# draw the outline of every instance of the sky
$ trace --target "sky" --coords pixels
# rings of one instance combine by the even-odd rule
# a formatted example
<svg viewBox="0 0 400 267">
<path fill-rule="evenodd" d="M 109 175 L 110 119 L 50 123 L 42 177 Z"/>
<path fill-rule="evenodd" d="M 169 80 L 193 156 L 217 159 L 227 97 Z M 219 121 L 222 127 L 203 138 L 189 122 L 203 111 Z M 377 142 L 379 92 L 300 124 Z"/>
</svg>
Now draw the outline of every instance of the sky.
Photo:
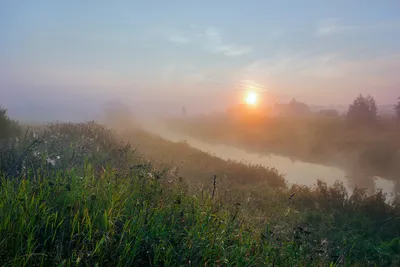
<svg viewBox="0 0 400 267">
<path fill-rule="evenodd" d="M 237 102 L 242 92 L 249 88 L 257 89 L 263 96 L 279 101 L 295 98 L 310 104 L 348 104 L 360 93 L 373 95 L 380 104 L 392 104 L 400 94 L 400 1 L 347 0 L 325 1 L 270 1 L 266 0 L 170 1 L 89 1 L 21 1 L 5 0 L 0 2 L 0 104 L 14 112 L 47 114 L 51 109 L 53 114 L 82 114 L 84 108 L 93 111 L 106 101 L 123 101 L 138 109 L 171 110 L 180 111 L 182 105 L 188 106 L 188 110 L 210 110 L 223 109 Z"/>
</svg>

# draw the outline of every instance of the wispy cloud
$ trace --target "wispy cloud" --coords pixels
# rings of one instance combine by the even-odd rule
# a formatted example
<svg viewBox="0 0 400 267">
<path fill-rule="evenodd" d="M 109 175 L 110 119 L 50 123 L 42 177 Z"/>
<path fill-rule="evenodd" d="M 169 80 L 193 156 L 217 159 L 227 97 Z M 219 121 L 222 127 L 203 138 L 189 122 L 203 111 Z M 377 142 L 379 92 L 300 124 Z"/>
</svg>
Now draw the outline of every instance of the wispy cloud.
<svg viewBox="0 0 400 267">
<path fill-rule="evenodd" d="M 378 97 L 377 101 L 388 103 L 394 95 L 400 83 L 398 75 L 400 68 L 400 54 L 397 53 L 367 58 L 357 59 L 349 59 L 337 53 L 316 54 L 312 55 L 305 55 L 293 53 L 289 53 L 270 58 L 261 58 L 250 63 L 241 70 L 242 71 L 234 76 L 246 79 L 251 79 L 268 86 L 268 91 L 279 94 L 283 93 L 288 94 L 292 97 L 298 97 L 310 102 L 329 103 L 342 103 L 346 99 L 350 101 L 352 96 L 356 96 L 359 93 L 371 94 Z"/>
<path fill-rule="evenodd" d="M 397 73 L 400 71 L 400 54 L 394 54 L 357 60 L 352 60 L 342 57 L 337 53 L 327 53 L 325 54 L 318 54 L 311 56 L 306 56 L 293 54 L 281 55 L 274 58 L 256 60 L 242 69 L 242 74 L 249 79 L 261 80 L 266 77 L 268 79 L 275 79 L 283 81 L 289 78 L 295 80 L 300 79 L 307 82 L 310 86 L 318 81 L 326 81 L 348 85 L 353 84 L 359 86 L 377 87 L 388 86 L 400 83 Z"/>
<path fill-rule="evenodd" d="M 252 48 L 248 46 L 239 45 L 234 43 L 228 43 L 224 42 L 221 33 L 217 28 L 213 27 L 210 27 L 205 30 L 205 36 L 207 40 L 208 45 L 207 46 L 207 50 L 214 53 L 219 53 L 229 57 L 236 57 L 244 55 L 250 53 L 252 50 Z"/>
<path fill-rule="evenodd" d="M 180 35 L 170 35 L 168 38 L 169 41 L 173 43 L 181 45 L 188 44 L 192 41 L 188 38 Z"/>
<path fill-rule="evenodd" d="M 329 18 L 331 19 L 324 19 L 319 21 L 317 26 L 316 35 L 320 37 L 324 36 L 328 36 L 340 34 L 359 29 L 357 28 L 359 27 L 355 26 L 345 25 L 341 23 L 339 19 L 333 18 Z"/>
<path fill-rule="evenodd" d="M 167 40 L 172 43 L 179 45 L 197 44 L 204 49 L 209 52 L 217 54 L 221 54 L 230 57 L 238 57 L 249 53 L 253 50 L 250 46 L 240 45 L 236 43 L 232 42 L 228 42 L 222 38 L 221 30 L 214 27 L 209 27 L 202 31 L 194 31 L 187 32 L 184 35 L 175 33 L 167 35 Z"/>
</svg>

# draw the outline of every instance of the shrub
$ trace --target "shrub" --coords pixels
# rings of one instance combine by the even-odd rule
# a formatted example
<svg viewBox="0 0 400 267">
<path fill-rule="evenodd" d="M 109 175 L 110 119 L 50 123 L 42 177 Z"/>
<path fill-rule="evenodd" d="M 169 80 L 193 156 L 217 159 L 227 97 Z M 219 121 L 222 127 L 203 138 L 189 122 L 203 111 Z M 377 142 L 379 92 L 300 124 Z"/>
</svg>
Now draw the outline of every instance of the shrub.
<svg viewBox="0 0 400 267">
<path fill-rule="evenodd" d="M 3 141 L 8 138 L 13 137 L 19 134 L 20 130 L 20 129 L 17 122 L 13 120 L 10 119 L 7 114 L 7 109 L 4 108 L 0 106 L 0 141 Z"/>
</svg>

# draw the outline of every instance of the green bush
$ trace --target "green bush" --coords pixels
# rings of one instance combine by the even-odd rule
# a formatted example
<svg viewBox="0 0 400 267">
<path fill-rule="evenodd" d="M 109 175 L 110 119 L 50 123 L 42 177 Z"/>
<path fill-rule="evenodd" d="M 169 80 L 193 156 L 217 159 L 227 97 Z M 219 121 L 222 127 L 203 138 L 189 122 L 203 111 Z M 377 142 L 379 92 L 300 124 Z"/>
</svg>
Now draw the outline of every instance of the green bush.
<svg viewBox="0 0 400 267">
<path fill-rule="evenodd" d="M 3 141 L 8 138 L 18 136 L 20 129 L 17 122 L 10 119 L 7 114 L 7 110 L 4 108 L 0 106 L 0 142 Z"/>
</svg>

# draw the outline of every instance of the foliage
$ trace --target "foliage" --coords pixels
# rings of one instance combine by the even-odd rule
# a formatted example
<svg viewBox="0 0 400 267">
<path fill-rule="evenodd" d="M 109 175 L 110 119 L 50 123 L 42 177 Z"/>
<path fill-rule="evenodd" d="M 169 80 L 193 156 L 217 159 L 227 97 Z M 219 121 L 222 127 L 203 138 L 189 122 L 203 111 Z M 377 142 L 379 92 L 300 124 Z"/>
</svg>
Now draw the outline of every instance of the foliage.
<svg viewBox="0 0 400 267">
<path fill-rule="evenodd" d="M 394 106 L 394 109 L 396 117 L 397 120 L 400 121 L 400 98 L 399 96 L 398 101 Z"/>
<path fill-rule="evenodd" d="M 4 108 L 0 106 L 0 142 L 10 137 L 17 136 L 20 130 L 17 122 L 10 119 L 7 114 L 7 110 Z"/>
<path fill-rule="evenodd" d="M 286 183 L 285 178 L 273 168 L 265 168 L 261 166 L 228 160 L 224 160 L 208 153 L 194 149 L 184 142 L 175 143 L 167 141 L 157 136 L 148 133 L 142 130 L 131 130 L 120 136 L 126 139 L 141 153 L 152 159 L 161 168 L 169 168 L 169 172 L 177 176 L 182 176 L 193 184 L 198 184 L 207 187 L 210 179 L 214 174 L 217 175 L 219 181 L 223 181 L 224 184 L 234 186 L 247 186 L 257 184 L 266 184 L 272 187 L 284 187 Z"/>
<path fill-rule="evenodd" d="M 360 120 L 351 120 L 343 116 L 320 116 L 319 113 L 312 116 L 265 116 L 261 119 L 255 120 L 253 116 L 240 120 L 232 116 L 218 117 L 212 115 L 186 118 L 172 119 L 167 124 L 176 131 L 216 144 L 225 144 L 255 152 L 264 153 L 271 153 L 305 161 L 339 167 L 350 173 L 355 169 L 362 169 L 366 177 L 375 176 L 385 177 L 391 180 L 399 181 L 400 169 L 398 162 L 400 161 L 400 129 L 399 124 L 382 117 L 375 117 L 375 121 L 361 124 Z"/>
<path fill-rule="evenodd" d="M 123 168 L 122 164 L 128 164 L 133 155 L 130 145 L 117 140 L 113 132 L 104 126 L 91 122 L 74 124 L 70 123 L 52 123 L 40 129 L 32 128 L 27 129 L 24 136 L 21 140 L 15 139 L 11 145 L 3 148 L 0 163 L 1 170 L 6 174 L 7 178 L 25 176 L 29 170 L 34 171 L 39 170 L 44 162 L 50 170 L 54 171 L 75 169 L 77 166 L 81 166 L 87 161 L 91 162 L 96 172 L 101 171 L 104 166 L 111 166 L 115 168 Z"/>
<path fill-rule="evenodd" d="M 287 104 L 276 104 L 274 108 L 279 114 L 289 116 L 299 116 L 310 115 L 311 113 L 309 106 L 307 104 L 300 102 L 295 99 L 293 99 Z"/>
<path fill-rule="evenodd" d="M 372 96 L 369 95 L 365 97 L 364 96 L 360 94 L 353 102 L 349 107 L 347 114 L 347 117 L 350 121 L 358 123 L 370 123 L 375 121 L 377 117 L 377 108 L 375 100 Z"/>
<path fill-rule="evenodd" d="M 271 181 L 279 177 L 274 171 L 257 166 L 221 162 L 216 158 L 196 150 L 183 143 L 175 144 L 159 139 L 156 144 L 159 153 L 171 153 L 173 158 L 180 153 L 191 153 L 195 159 L 181 164 L 181 170 L 186 170 L 187 184 L 178 171 L 164 171 L 157 162 L 165 156 L 157 156 L 156 152 L 149 153 L 151 163 L 136 153 L 125 143 L 121 143 L 112 131 L 95 123 L 57 124 L 47 126 L 31 136 L 38 142 L 24 151 L 29 151 L 17 171 L 8 177 L 9 172 L 0 171 L 0 265 L 5 266 L 203 266 L 319 266 L 353 265 L 362 266 L 399 266 L 400 234 L 399 206 L 386 204 L 384 195 L 379 192 L 371 195 L 362 190 L 356 190 L 350 197 L 341 183 L 331 187 L 319 181 L 315 188 L 296 186 L 273 186 L 258 179 L 257 174 L 269 175 Z M 214 166 L 210 170 L 220 172 L 212 182 L 211 176 L 203 180 L 210 184 L 210 189 L 197 188 L 189 176 L 200 170 L 190 171 L 196 164 L 202 166 L 206 163 Z M 134 131 L 129 134 L 130 140 L 136 140 L 143 146 L 137 148 L 144 152 L 156 149 L 147 143 L 153 144 L 155 138 L 141 131 Z M 221 178 L 223 173 L 231 169 L 241 172 L 251 181 L 248 185 L 234 175 L 230 187 L 224 187 L 225 180 Z M 37 152 L 41 153 L 41 160 L 34 164 L 27 164 L 37 157 Z"/>
</svg>

